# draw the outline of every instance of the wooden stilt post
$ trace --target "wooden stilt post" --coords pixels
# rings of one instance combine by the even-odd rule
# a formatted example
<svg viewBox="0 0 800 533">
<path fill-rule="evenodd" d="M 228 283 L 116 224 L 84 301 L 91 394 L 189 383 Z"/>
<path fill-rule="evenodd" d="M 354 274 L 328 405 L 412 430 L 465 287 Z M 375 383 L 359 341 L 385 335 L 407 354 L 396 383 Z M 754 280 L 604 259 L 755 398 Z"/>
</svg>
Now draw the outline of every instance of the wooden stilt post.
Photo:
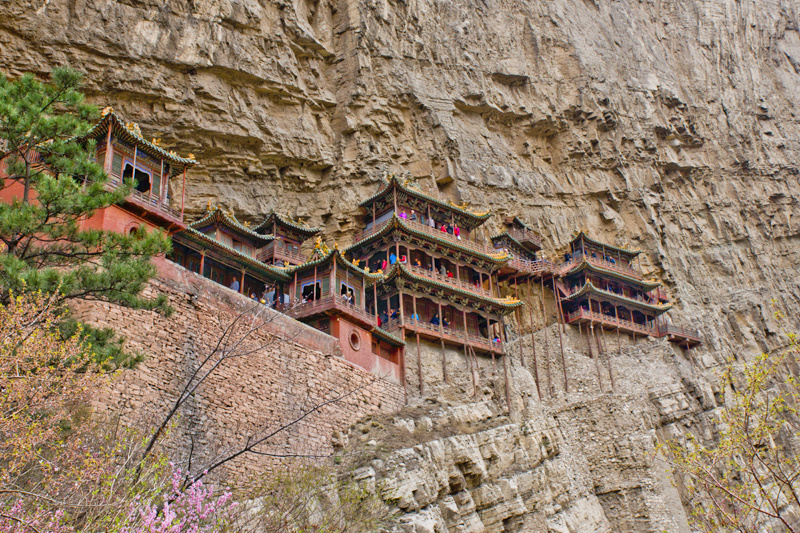
<svg viewBox="0 0 800 533">
<path fill-rule="evenodd" d="M 598 380 L 598 384 L 601 394 L 603 391 L 601 373 L 599 360 L 600 356 L 599 348 L 599 344 L 597 344 L 597 353 L 596 357 L 593 357 L 595 365 Z M 589 339 L 589 348 L 591 353 L 592 349 L 591 340 L 594 339 L 596 343 L 596 340 L 593 322 L 590 321 L 588 325 L 589 329 L 591 333 L 591 339 Z"/>
<path fill-rule="evenodd" d="M 424 395 L 424 383 L 422 366 L 421 359 L 420 339 L 419 330 L 419 320 L 417 312 L 416 297 L 413 293 L 412 298 L 413 311 L 415 323 L 415 332 L 416 336 L 417 350 L 419 386 L 420 395 Z"/>
<path fill-rule="evenodd" d="M 444 340 L 440 339 L 441 350 L 442 356 L 442 362 L 443 378 L 445 383 L 449 385 L 449 379 L 447 369 L 447 365 L 445 347 Z"/>
<path fill-rule="evenodd" d="M 564 327 L 563 314 L 561 310 L 560 298 L 557 289 L 554 274 L 551 278 L 554 295 L 557 306 L 557 323 L 561 323 L 557 327 L 559 334 L 559 338 L 562 362 L 562 366 L 564 381 L 564 386 L 565 392 L 569 392 L 566 363 L 561 328 Z"/>
<path fill-rule="evenodd" d="M 610 352 L 607 347 L 605 336 L 605 330 L 601 325 L 601 336 L 603 337 L 603 341 L 605 356 L 607 359 L 607 364 L 612 393 L 615 392 L 615 382 L 613 374 L 611 357 Z"/>
<path fill-rule="evenodd" d="M 415 332 L 416 338 L 418 370 L 419 386 L 419 390 L 421 397 L 424 393 L 424 384 L 422 366 L 421 359 L 420 336 L 418 331 Z"/>
<path fill-rule="evenodd" d="M 519 352 L 521 365 L 524 369 L 525 365 L 524 353 L 522 345 L 522 313 L 520 308 L 515 309 L 515 314 L 517 321 L 518 333 L 517 337 L 517 341 L 519 344 Z M 515 298 L 519 301 L 519 295 L 518 280 L 516 276 L 514 277 L 515 293 Z"/>
<path fill-rule="evenodd" d="M 503 356 L 504 378 L 505 382 L 505 394 L 509 417 L 512 414 L 510 392 L 510 382 L 508 373 L 507 354 L 504 353 Z"/>
<path fill-rule="evenodd" d="M 528 285 L 529 301 L 528 305 L 529 317 L 531 332 L 531 341 L 533 361 L 534 376 L 538 397 L 540 401 L 542 400 L 538 371 L 538 367 L 535 344 L 535 335 L 532 309 L 533 303 L 533 299 L 531 283 L 531 279 L 528 279 Z"/>
<path fill-rule="evenodd" d="M 554 391 L 552 385 L 552 381 L 550 360 L 549 343 L 547 331 L 547 320 L 544 296 L 544 287 L 543 276 L 541 279 L 541 302 L 543 321 L 543 325 L 545 348 L 545 366 L 547 381 L 547 389 L 551 399 L 554 395 Z"/>
</svg>

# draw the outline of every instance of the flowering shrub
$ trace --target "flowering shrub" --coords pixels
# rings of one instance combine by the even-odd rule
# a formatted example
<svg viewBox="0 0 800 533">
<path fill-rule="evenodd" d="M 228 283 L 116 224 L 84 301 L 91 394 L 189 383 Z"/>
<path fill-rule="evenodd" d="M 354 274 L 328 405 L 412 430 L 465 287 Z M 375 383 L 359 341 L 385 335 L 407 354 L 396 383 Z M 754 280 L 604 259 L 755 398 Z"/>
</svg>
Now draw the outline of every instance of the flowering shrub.
<svg viewBox="0 0 800 533">
<path fill-rule="evenodd" d="M 217 497 L 213 486 L 205 487 L 202 480 L 188 483 L 188 488 L 182 489 L 184 477 L 180 469 L 170 462 L 172 470 L 171 490 L 165 493 L 161 504 L 141 502 L 139 498 L 133 502 L 128 518 L 129 524 L 121 529 L 121 533 L 204 533 L 218 530 L 225 521 L 227 511 L 235 505 L 231 500 L 231 492 L 225 492 Z"/>
</svg>

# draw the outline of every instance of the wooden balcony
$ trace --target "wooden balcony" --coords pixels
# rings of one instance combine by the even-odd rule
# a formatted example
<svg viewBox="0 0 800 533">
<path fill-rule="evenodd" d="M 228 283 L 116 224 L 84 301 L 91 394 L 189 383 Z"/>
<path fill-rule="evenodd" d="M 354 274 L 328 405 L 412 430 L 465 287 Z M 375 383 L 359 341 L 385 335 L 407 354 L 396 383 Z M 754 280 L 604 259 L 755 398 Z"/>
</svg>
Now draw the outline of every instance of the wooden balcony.
<svg viewBox="0 0 800 533">
<path fill-rule="evenodd" d="M 639 280 L 643 279 L 642 274 L 628 266 L 622 264 L 618 262 L 607 261 L 600 257 L 593 257 L 590 255 L 586 255 L 586 260 L 597 267 L 616 272 Z M 560 271 L 562 275 L 568 271 L 583 260 L 583 256 L 580 252 L 576 252 L 569 261 L 560 266 Z"/>
<path fill-rule="evenodd" d="M 646 336 L 651 336 L 658 337 L 662 336 L 657 326 L 652 321 L 645 324 L 641 324 L 631 321 L 599 313 L 593 312 L 582 308 L 566 315 L 566 323 L 573 324 L 591 323 L 599 325 L 605 329 L 619 330 L 623 332 L 631 333 Z"/>
<path fill-rule="evenodd" d="M 508 235 L 520 243 L 524 245 L 529 243 L 535 245 L 539 249 L 543 249 L 541 237 L 536 233 L 530 230 L 518 228 L 509 228 L 507 231 Z"/>
<path fill-rule="evenodd" d="M 282 264 L 285 260 L 291 264 L 298 265 L 304 263 L 305 259 L 297 246 L 297 250 L 280 240 L 276 239 L 259 251 L 257 258 L 260 262 L 271 263 L 275 260 Z"/>
<path fill-rule="evenodd" d="M 453 326 L 441 326 L 407 317 L 403 319 L 402 327 L 408 331 L 420 334 L 420 337 L 432 340 L 443 340 L 448 344 L 462 346 L 466 344 L 471 346 L 478 351 L 502 354 L 503 350 L 502 342 L 496 342 L 477 334 L 477 332 L 469 332 L 465 334 L 464 329 L 459 329 Z M 400 319 L 393 319 L 381 327 L 389 332 L 395 332 L 399 330 L 401 326 Z"/>
<path fill-rule="evenodd" d="M 183 223 L 183 216 L 180 210 L 174 208 L 168 205 L 168 199 L 146 193 L 142 193 L 134 189 L 125 200 L 149 212 L 154 212 L 174 222 L 181 224 Z M 106 186 L 113 189 L 119 188 L 124 183 L 121 177 L 113 173 L 108 175 L 110 176 Z"/>
<path fill-rule="evenodd" d="M 477 285 L 452 277 L 443 276 L 435 271 L 433 271 L 420 267 L 405 265 L 408 269 L 416 275 L 422 277 L 435 281 L 453 286 L 463 290 L 487 297 L 494 297 L 490 291 Z"/>
<path fill-rule="evenodd" d="M 412 221 L 408 219 L 402 219 L 403 223 L 416 231 L 424 233 L 449 242 L 475 252 L 487 255 L 493 255 L 499 252 L 495 249 L 485 244 L 463 239 L 459 239 L 455 236 L 437 229 L 432 228 L 417 221 Z M 355 235 L 353 242 L 355 244 L 378 232 L 391 222 L 390 218 L 370 228 L 363 230 Z"/>
<path fill-rule="evenodd" d="M 357 319 L 369 326 L 377 326 L 377 318 L 373 315 L 357 306 L 346 302 L 342 296 L 324 295 L 320 299 L 309 301 L 299 303 L 287 311 L 286 314 L 294 318 L 301 318 L 308 317 L 320 314 L 334 314 L 338 312 Z"/>
<path fill-rule="evenodd" d="M 646 297 L 640 296 L 636 297 L 622 293 L 618 293 L 613 291 L 600 288 L 593 285 L 598 294 L 604 294 L 613 299 L 620 300 L 620 299 L 629 301 L 632 304 L 640 303 L 654 306 L 659 304 L 658 300 L 654 298 L 653 299 L 649 293 L 646 293 Z M 563 298 L 569 298 L 584 288 L 583 284 L 573 289 L 562 286 L 562 282 L 559 282 L 559 286 L 564 294 Z"/>
<path fill-rule="evenodd" d="M 684 327 L 677 326 L 670 324 L 660 326 L 660 332 L 661 336 L 665 336 L 672 342 L 680 344 L 686 344 L 691 347 L 701 344 L 700 334 L 698 330 Z"/>
<path fill-rule="evenodd" d="M 515 256 L 506 265 L 513 268 L 516 270 L 525 274 L 551 274 L 556 268 L 554 264 L 547 260 L 537 260 L 533 261 Z"/>
</svg>

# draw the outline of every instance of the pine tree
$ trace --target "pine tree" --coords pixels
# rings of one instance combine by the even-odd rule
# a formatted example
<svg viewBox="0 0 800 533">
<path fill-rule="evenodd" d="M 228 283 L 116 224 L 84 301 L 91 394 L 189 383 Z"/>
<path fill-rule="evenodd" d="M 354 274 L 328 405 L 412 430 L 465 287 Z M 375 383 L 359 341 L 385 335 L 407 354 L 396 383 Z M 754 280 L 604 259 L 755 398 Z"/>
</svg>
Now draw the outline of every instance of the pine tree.
<svg viewBox="0 0 800 533">
<path fill-rule="evenodd" d="M 0 251 L 0 303 L 8 303 L 12 294 L 39 291 L 58 294 L 61 303 L 76 299 L 109 301 L 135 308 L 168 311 L 165 297 L 146 298 L 141 295 L 145 285 L 156 273 L 151 256 L 168 252 L 171 246 L 169 238 L 160 232 L 139 231 L 131 235 L 81 228 L 81 221 L 92 216 L 96 211 L 122 201 L 132 188 L 133 182 L 112 190 L 106 188 L 108 177 L 94 158 L 94 142 L 83 138 L 100 115 L 95 107 L 86 103 L 80 89 L 82 75 L 74 70 L 61 68 L 53 70 L 49 83 L 43 83 L 29 73 L 12 82 L 0 74 L 0 159 L 6 168 L 7 177 L 2 186 L 22 185 L 22 195 L 11 203 L 0 202 L 0 240 L 4 245 Z"/>
</svg>

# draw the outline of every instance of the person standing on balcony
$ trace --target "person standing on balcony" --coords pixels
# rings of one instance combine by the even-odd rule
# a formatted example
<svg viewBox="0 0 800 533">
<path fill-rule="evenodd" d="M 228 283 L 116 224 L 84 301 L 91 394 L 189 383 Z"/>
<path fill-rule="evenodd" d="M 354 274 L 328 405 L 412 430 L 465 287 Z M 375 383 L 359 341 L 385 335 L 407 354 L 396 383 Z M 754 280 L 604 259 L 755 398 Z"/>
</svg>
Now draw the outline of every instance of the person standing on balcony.
<svg viewBox="0 0 800 533">
<path fill-rule="evenodd" d="M 389 257 L 389 264 L 392 265 L 396 263 L 397 261 L 397 257 L 394 252 L 392 252 Z"/>
<path fill-rule="evenodd" d="M 439 324 L 440 326 L 440 322 L 438 314 L 436 312 L 432 318 L 431 317 L 430 324 L 438 326 Z"/>
<path fill-rule="evenodd" d="M 453 233 L 459 241 L 460 240 L 461 240 L 460 234 L 460 230 L 458 226 L 456 225 L 453 229 Z"/>
<path fill-rule="evenodd" d="M 409 219 L 412 221 L 417 221 L 417 216 L 414 210 L 411 210 L 411 213 Z"/>
<path fill-rule="evenodd" d="M 440 275 L 444 277 L 448 276 L 447 275 L 447 270 L 442 262 L 441 264 L 440 262 Z"/>
<path fill-rule="evenodd" d="M 386 271 L 388 264 L 387 266 L 387 262 L 384 258 L 384 260 L 382 260 L 380 269 L 383 271 Z"/>
<path fill-rule="evenodd" d="M 422 268 L 422 266 L 421 262 L 419 258 L 416 258 L 414 261 L 414 266 L 420 268 Z"/>
<path fill-rule="evenodd" d="M 455 234 L 454 233 L 453 227 L 449 224 L 447 224 L 446 227 L 446 232 L 451 235 Z"/>
<path fill-rule="evenodd" d="M 399 218 L 403 219 L 407 219 L 408 217 L 407 213 L 403 210 L 399 216 Z"/>
<path fill-rule="evenodd" d="M 428 226 L 433 229 L 436 229 L 436 223 L 432 217 L 431 217 L 429 218 L 428 219 Z"/>
<path fill-rule="evenodd" d="M 240 286 L 238 279 L 234 279 L 232 283 L 230 284 L 229 288 L 234 291 L 239 292 Z"/>
<path fill-rule="evenodd" d="M 445 233 L 447 233 L 447 226 L 444 224 L 442 224 L 440 228 L 441 231 Z"/>
</svg>

